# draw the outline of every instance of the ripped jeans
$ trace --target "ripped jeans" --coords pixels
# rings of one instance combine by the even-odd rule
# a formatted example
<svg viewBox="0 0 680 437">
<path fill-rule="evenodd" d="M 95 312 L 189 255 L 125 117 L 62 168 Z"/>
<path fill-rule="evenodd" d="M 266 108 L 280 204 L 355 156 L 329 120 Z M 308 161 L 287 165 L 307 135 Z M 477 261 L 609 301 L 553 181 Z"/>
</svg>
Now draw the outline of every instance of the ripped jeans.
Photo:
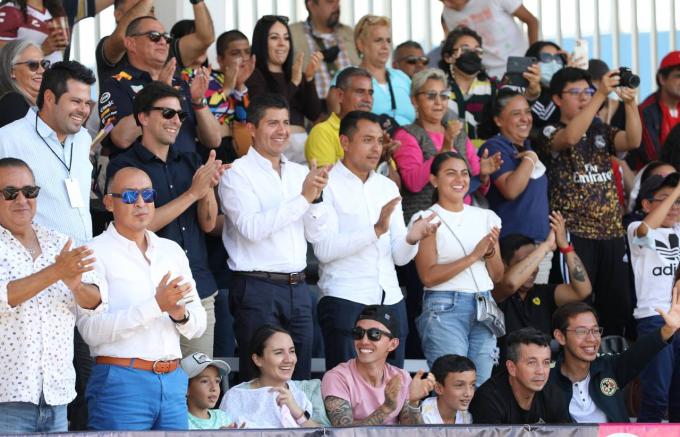
<svg viewBox="0 0 680 437">
<path fill-rule="evenodd" d="M 496 338 L 488 328 L 476 320 L 476 299 L 477 293 L 490 297 L 489 291 L 479 293 L 450 291 L 432 291 L 426 290 L 423 297 L 423 312 L 416 320 L 416 325 L 420 336 L 422 348 L 430 368 L 436 358 L 448 354 L 455 354 L 468 357 L 473 361 L 476 367 L 477 375 L 476 385 L 479 386 L 490 377 L 493 365 L 498 361 L 498 351 L 496 345 Z"/>
</svg>

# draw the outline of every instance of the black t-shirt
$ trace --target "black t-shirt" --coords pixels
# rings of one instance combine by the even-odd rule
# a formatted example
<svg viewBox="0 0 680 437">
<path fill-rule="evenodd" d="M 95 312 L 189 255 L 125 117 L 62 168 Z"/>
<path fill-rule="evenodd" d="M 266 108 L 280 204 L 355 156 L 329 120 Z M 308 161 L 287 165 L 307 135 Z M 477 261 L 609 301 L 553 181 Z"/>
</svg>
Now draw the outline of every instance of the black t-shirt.
<svg viewBox="0 0 680 437">
<path fill-rule="evenodd" d="M 102 84 L 104 81 L 120 71 L 127 61 L 127 57 L 125 54 L 117 63 L 113 63 L 106 59 L 103 49 L 104 41 L 110 37 L 105 35 L 99 42 L 96 48 L 95 55 L 96 65 L 99 84 Z"/>
<path fill-rule="evenodd" d="M 16 92 L 8 92 L 0 98 L 0 117 L 0 128 L 15 121 L 25 117 L 30 107 L 25 98 L 20 94 Z"/>
<path fill-rule="evenodd" d="M 535 284 L 533 288 L 528 293 L 523 301 L 517 292 L 498 305 L 505 315 L 506 333 L 509 333 L 525 327 L 533 327 L 551 336 L 552 330 L 552 315 L 557 308 L 554 295 L 557 284 Z M 501 353 L 500 363 L 505 362 L 505 336 L 498 339 L 499 346 Z"/>
<path fill-rule="evenodd" d="M 564 402 L 564 397 L 556 386 L 551 382 L 546 383 L 542 391 L 535 393 L 530 409 L 526 411 L 521 408 L 515 399 L 510 386 L 508 372 L 504 369 L 482 384 L 475 394 L 470 406 L 470 410 L 475 424 L 526 424 L 549 423 L 572 423 L 568 410 L 568 406 Z"/>
</svg>

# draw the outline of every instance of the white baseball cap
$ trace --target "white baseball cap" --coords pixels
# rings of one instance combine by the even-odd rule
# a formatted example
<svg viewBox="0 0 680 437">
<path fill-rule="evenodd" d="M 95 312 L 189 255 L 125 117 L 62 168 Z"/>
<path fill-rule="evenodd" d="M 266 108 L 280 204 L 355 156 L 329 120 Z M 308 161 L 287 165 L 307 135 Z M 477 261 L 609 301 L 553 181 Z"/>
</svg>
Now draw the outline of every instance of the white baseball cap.
<svg viewBox="0 0 680 437">
<path fill-rule="evenodd" d="M 197 352 L 186 357 L 181 360 L 181 366 L 190 379 L 199 375 L 203 370 L 209 366 L 213 366 L 217 368 L 222 376 L 227 375 L 231 370 L 229 365 L 225 361 L 219 360 L 214 360 L 204 353 L 200 352 Z"/>
</svg>

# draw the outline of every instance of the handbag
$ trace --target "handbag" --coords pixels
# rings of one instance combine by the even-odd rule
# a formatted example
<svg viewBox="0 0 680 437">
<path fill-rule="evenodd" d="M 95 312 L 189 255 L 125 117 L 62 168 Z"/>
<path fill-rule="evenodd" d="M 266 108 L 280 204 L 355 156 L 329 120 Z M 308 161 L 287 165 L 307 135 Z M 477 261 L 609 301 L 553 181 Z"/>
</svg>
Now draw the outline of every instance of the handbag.
<svg viewBox="0 0 680 437">
<path fill-rule="evenodd" d="M 505 318 L 504 313 L 500 309 L 492 297 L 487 297 L 482 295 L 472 270 L 469 266 L 468 268 L 478 292 L 476 296 L 476 320 L 486 326 L 496 337 L 500 337 L 504 336 L 506 332 L 505 325 Z M 468 255 L 462 243 L 453 230 L 441 216 L 438 216 L 441 222 L 452 234 L 460 246 L 465 256 Z"/>
</svg>

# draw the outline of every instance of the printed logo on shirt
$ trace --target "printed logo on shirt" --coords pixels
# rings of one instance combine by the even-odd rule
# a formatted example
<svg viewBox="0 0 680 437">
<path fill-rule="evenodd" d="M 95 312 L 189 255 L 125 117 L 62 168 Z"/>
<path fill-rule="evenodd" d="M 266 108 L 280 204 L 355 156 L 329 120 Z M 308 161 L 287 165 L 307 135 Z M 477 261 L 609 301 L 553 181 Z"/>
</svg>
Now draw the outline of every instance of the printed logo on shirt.
<svg viewBox="0 0 680 437">
<path fill-rule="evenodd" d="M 610 378 L 603 378 L 600 383 L 600 389 L 603 394 L 607 396 L 613 396 L 617 392 L 619 388 L 617 383 L 614 379 Z"/>
<path fill-rule="evenodd" d="M 104 92 L 100 97 L 99 103 L 102 104 L 106 103 L 110 99 L 111 95 L 110 92 Z"/>
<path fill-rule="evenodd" d="M 585 164 L 585 172 L 582 173 L 576 172 L 573 173 L 573 182 L 581 184 L 586 184 L 605 183 L 613 181 L 613 173 L 612 169 L 605 171 L 600 171 L 598 165 L 592 164 Z"/>
<path fill-rule="evenodd" d="M 652 268 L 652 274 L 655 276 L 674 276 L 680 261 L 680 241 L 677 234 L 668 234 L 668 241 L 661 241 L 655 238 L 655 250 L 660 256 L 672 262 L 669 265 L 656 266 Z"/>
<path fill-rule="evenodd" d="M 537 306 L 540 306 L 541 302 L 541 299 L 539 297 L 535 297 L 532 299 L 532 303 Z"/>
</svg>

